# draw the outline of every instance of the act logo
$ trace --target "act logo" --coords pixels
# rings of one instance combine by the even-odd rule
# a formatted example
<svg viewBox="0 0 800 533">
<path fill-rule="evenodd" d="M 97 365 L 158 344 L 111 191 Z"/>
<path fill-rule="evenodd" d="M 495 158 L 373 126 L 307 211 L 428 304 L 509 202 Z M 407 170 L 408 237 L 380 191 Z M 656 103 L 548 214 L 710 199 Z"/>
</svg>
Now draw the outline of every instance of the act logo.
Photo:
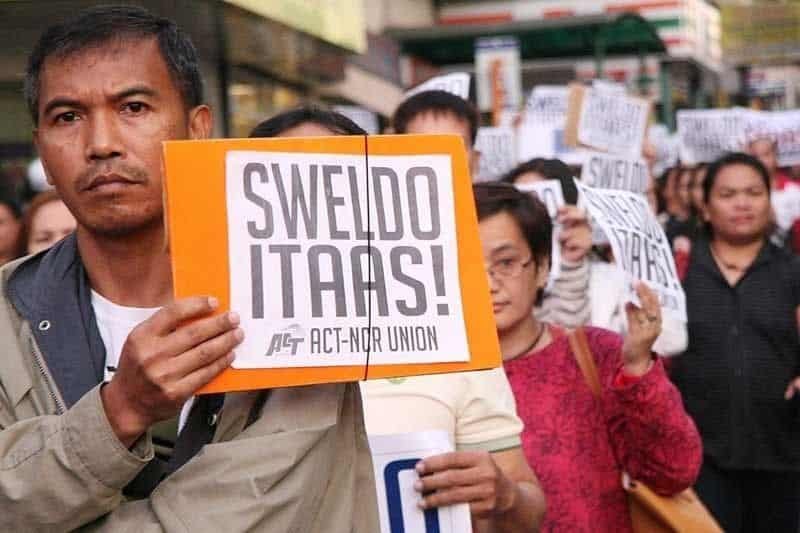
<svg viewBox="0 0 800 533">
<path fill-rule="evenodd" d="M 305 341 L 305 332 L 298 324 L 294 324 L 286 328 L 273 334 L 268 346 L 265 356 L 280 355 L 296 355 L 299 347 Z"/>
</svg>

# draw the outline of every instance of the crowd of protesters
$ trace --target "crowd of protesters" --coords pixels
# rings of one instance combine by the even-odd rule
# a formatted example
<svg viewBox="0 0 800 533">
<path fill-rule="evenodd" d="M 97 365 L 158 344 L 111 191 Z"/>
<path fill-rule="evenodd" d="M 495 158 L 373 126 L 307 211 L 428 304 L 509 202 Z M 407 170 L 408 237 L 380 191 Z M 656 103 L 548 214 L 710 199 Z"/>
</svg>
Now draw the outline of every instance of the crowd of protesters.
<svg viewBox="0 0 800 533">
<path fill-rule="evenodd" d="M 633 284 L 639 304 L 628 302 L 628 284 L 608 245 L 594 244 L 592 220 L 581 205 L 573 178 L 580 170 L 554 159 L 536 157 L 492 181 L 473 185 L 479 231 L 503 365 L 493 370 L 235 394 L 194 397 L 195 391 L 229 365 L 242 334 L 235 313 L 186 324 L 187 319 L 205 317 L 217 304 L 212 298 L 173 300 L 162 222 L 160 141 L 174 138 L 204 139 L 210 134 L 211 110 L 204 105 L 192 45 L 177 27 L 138 8 L 94 8 L 44 34 L 30 60 L 26 94 L 37 130 L 37 145 L 55 188 L 38 194 L 24 206 L 11 196 L 0 195 L 0 264 L 12 263 L 2 271 L 0 408 L 0 530 L 73 529 L 327 531 L 377 532 L 377 509 L 365 434 L 388 435 L 434 430 L 446 430 L 456 451 L 424 459 L 416 466 L 421 509 L 469 503 L 474 532 L 571 531 L 633 531 L 620 474 L 642 481 L 661 495 L 674 495 L 692 486 L 726 532 L 797 532 L 800 513 L 800 264 L 800 220 L 776 220 L 770 192 L 800 186 L 777 162 L 775 141 L 763 137 L 713 162 L 670 168 L 652 179 L 648 199 L 670 242 L 686 296 L 688 321 L 663 314 L 655 293 L 642 282 Z M 422 91 L 404 100 L 391 124 L 395 134 L 455 134 L 463 139 L 473 172 L 481 156 L 474 148 L 480 117 L 470 102 L 445 91 Z M 366 134 L 347 117 L 318 107 L 304 107 L 268 117 L 252 130 L 251 137 L 299 137 Z M 542 180 L 558 180 L 566 202 L 552 221 L 543 203 L 520 186 Z M 594 392 L 573 348 L 574 330 L 581 331 L 596 366 L 600 389 Z M 551 277 L 553 239 L 560 250 L 557 276 Z M 72 134 L 84 144 L 68 155 Z"/>
</svg>

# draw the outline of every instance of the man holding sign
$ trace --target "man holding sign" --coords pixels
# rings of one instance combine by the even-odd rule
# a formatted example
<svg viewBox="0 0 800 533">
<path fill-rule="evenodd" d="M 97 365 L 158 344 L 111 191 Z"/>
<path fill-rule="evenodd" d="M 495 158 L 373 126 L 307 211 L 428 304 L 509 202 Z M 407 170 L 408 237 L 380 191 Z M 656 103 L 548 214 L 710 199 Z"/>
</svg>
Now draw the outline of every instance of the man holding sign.
<svg viewBox="0 0 800 533">
<path fill-rule="evenodd" d="M 134 7 L 105 7 L 88 10 L 44 33 L 31 55 L 25 90 L 35 126 L 35 140 L 48 176 L 78 221 L 77 232 L 48 251 L 2 269 L 0 391 L 0 529 L 12 531 L 92 529 L 154 531 L 219 531 L 224 530 L 373 532 L 377 522 L 374 494 L 359 482 L 372 479 L 357 387 L 351 384 L 228 395 L 206 396 L 196 399 L 172 452 L 177 415 L 190 397 L 233 362 L 232 350 L 244 339 L 236 313 L 212 315 L 219 303 L 213 297 L 199 296 L 173 301 L 169 251 L 164 246 L 161 157 L 162 140 L 208 138 L 212 122 L 210 109 L 204 105 L 197 61 L 191 41 L 171 22 Z"/>
</svg>

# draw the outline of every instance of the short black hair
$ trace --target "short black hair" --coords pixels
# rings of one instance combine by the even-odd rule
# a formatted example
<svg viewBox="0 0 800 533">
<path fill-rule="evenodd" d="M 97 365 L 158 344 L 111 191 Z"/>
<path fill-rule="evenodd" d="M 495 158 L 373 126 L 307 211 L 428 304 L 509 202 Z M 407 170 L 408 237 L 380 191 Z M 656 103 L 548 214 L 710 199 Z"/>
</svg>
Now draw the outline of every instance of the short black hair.
<svg viewBox="0 0 800 533">
<path fill-rule="evenodd" d="M 499 180 L 513 185 L 520 176 L 526 173 L 532 172 L 540 174 L 546 179 L 553 179 L 561 182 L 565 203 L 572 205 L 576 205 L 578 200 L 578 190 L 573 178 L 574 175 L 571 169 L 562 161 L 558 159 L 535 158 L 520 164 L 501 177 Z"/>
<path fill-rule="evenodd" d="M 405 100 L 395 111 L 392 122 L 395 132 L 401 134 L 407 133 L 408 124 L 417 116 L 426 112 L 441 113 L 449 113 L 468 123 L 472 145 L 475 143 L 479 122 L 478 112 L 470 102 L 450 92 L 439 90 L 431 90 L 417 93 Z"/>
<path fill-rule="evenodd" d="M 13 192 L 4 188 L 0 188 L 0 205 L 6 206 L 15 219 L 21 219 L 23 212 L 21 204 L 16 196 Z"/>
<path fill-rule="evenodd" d="M 703 184 L 703 193 L 704 201 L 708 203 L 713 186 L 719 174 L 724 168 L 735 165 L 743 165 L 748 166 L 757 172 L 763 182 L 769 195 L 771 184 L 769 172 L 759 159 L 749 154 L 739 152 L 735 152 L 724 155 L 709 165 Z"/>
<path fill-rule="evenodd" d="M 283 112 L 261 122 L 250 132 L 249 137 L 254 138 L 262 138 L 275 137 L 288 130 L 305 123 L 312 123 L 326 128 L 338 135 L 367 135 L 366 131 L 349 118 L 340 113 L 312 106 L 305 106 Z"/>
<path fill-rule="evenodd" d="M 38 114 L 41 72 L 47 58 L 63 58 L 115 40 L 155 38 L 171 76 L 178 89 L 187 108 L 192 108 L 203 103 L 203 89 L 196 51 L 189 37 L 171 20 L 156 16 L 143 8 L 135 6 L 99 6 L 84 10 L 68 21 L 51 26 L 40 37 L 29 57 L 24 86 L 25 99 L 34 124 L 38 124 Z"/>
<path fill-rule="evenodd" d="M 473 184 L 473 192 L 476 205 L 477 215 L 479 221 L 500 213 L 505 212 L 512 216 L 518 225 L 536 261 L 537 266 L 545 264 L 550 265 L 551 259 L 553 225 L 545 204 L 533 195 L 521 192 L 509 183 L 499 182 L 483 182 Z"/>
</svg>

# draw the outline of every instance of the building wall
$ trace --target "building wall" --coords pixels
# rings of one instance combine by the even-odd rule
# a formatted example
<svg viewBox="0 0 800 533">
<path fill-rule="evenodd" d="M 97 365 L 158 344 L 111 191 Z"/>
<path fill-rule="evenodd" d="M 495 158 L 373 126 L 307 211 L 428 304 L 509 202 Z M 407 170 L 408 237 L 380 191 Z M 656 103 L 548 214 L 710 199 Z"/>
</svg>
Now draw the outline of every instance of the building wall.
<svg viewBox="0 0 800 533">
<path fill-rule="evenodd" d="M 448 2 L 439 10 L 439 24 L 472 24 L 560 18 L 572 16 L 612 13 L 636 12 L 653 23 L 672 57 L 694 59 L 712 70 L 721 70 L 720 25 L 719 10 L 705 0 L 518 0 L 514 1 L 479 2 Z"/>
</svg>

